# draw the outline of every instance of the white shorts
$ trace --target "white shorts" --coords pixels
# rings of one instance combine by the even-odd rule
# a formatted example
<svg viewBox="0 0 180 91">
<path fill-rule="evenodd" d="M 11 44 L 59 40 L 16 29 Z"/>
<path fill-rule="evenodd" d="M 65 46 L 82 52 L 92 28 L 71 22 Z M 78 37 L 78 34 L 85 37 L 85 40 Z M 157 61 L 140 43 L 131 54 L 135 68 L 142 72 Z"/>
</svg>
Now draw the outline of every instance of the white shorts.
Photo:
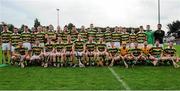
<svg viewBox="0 0 180 91">
<path fill-rule="evenodd" d="M 27 50 L 31 50 L 31 44 L 29 43 L 23 43 L 24 48 L 25 47 L 29 49 Z"/>
<path fill-rule="evenodd" d="M 34 55 L 29 59 L 32 60 L 40 59 L 40 56 L 36 55 Z"/>
<path fill-rule="evenodd" d="M 77 50 L 75 55 L 78 56 L 83 56 L 83 52 L 79 52 Z"/>
<path fill-rule="evenodd" d="M 114 42 L 114 44 L 116 48 L 120 48 L 120 42 Z"/>
<path fill-rule="evenodd" d="M 15 51 L 15 47 L 13 46 L 11 46 L 11 52 L 14 52 Z"/>
<path fill-rule="evenodd" d="M 10 44 L 8 43 L 2 43 L 2 50 L 5 51 L 6 50 L 10 50 Z"/>
</svg>

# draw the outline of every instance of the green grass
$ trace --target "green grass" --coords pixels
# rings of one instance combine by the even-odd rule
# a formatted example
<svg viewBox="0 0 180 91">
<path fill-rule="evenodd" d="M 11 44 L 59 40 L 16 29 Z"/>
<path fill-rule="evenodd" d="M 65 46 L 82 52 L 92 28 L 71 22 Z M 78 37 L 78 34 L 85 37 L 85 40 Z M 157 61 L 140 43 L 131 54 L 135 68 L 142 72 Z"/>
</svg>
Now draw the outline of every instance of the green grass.
<svg viewBox="0 0 180 91">
<path fill-rule="evenodd" d="M 0 70 L 0 90 L 32 90 L 30 89 L 39 90 L 44 90 L 48 89 L 53 90 L 105 90 L 103 89 L 112 90 L 122 90 L 126 89 L 123 86 L 116 78 L 107 67 L 98 67 L 76 68 L 69 68 L 71 67 L 63 68 L 55 68 L 49 67 L 51 68 L 33 67 L 27 67 L 23 69 L 19 67 L 11 66 L 7 66 L 9 67 L 1 67 Z M 117 66 L 112 68 L 114 69 L 114 70 L 117 74 L 130 88 L 130 89 L 137 90 L 173 90 L 180 89 L 180 68 L 176 69 L 171 66 L 161 66 L 157 67 L 147 66 L 136 66 L 133 68 L 126 69 L 123 67 Z M 176 46 L 174 47 L 177 49 L 177 53 L 180 57 L 180 46 Z M 0 53 L 0 57 L 2 58 L 1 55 Z"/>
<path fill-rule="evenodd" d="M 50 68 L 32 67 L 28 67 L 24 69 L 22 69 L 18 67 L 8 66 L 10 67 L 6 67 L 0 68 L 0 74 L 1 72 L 0 79 L 0 89 L 2 90 L 6 89 L 7 90 L 15 89 L 16 90 L 18 89 L 23 90 L 27 89 L 29 90 L 34 89 L 39 90 L 39 89 L 43 90 L 48 89 L 53 90 L 60 89 L 64 90 L 68 89 L 72 90 L 76 89 L 77 90 L 101 90 L 105 89 L 110 90 L 114 90 L 125 89 L 122 85 L 122 84 L 118 82 L 114 76 L 107 67 L 99 67 L 77 68 Z M 169 90 L 180 89 L 180 78 L 179 80 L 180 73 L 180 69 L 175 69 L 171 66 L 154 67 L 136 66 L 138 67 L 126 69 L 122 67 L 112 67 L 115 71 L 121 78 L 131 89 L 146 90 L 151 90 L 155 89 L 162 90 L 162 89 Z"/>
<path fill-rule="evenodd" d="M 5 68 L 0 68 L 0 72 L 2 73 L 0 76 L 1 80 L 0 81 L 0 89 L 54 89 L 84 89 L 82 90 L 91 89 L 124 89 L 122 85 L 119 84 L 119 83 L 110 72 L 106 67 L 98 68 L 91 67 L 87 68 L 48 68 L 34 67 L 30 67 L 23 69 L 16 67 L 3 67 Z"/>
</svg>

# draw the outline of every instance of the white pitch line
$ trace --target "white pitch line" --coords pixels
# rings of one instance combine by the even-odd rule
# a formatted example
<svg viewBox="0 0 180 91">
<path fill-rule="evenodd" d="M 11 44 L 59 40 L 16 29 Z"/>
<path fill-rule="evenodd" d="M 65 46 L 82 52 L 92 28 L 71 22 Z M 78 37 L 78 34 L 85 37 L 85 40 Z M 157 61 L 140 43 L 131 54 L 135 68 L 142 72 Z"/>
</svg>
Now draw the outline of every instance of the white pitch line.
<svg viewBox="0 0 180 91">
<path fill-rule="evenodd" d="M 130 87 L 122 80 L 120 76 L 118 76 L 118 74 L 114 71 L 115 70 L 109 67 L 108 68 L 111 72 L 116 78 L 123 86 L 126 90 L 130 90 Z"/>
</svg>

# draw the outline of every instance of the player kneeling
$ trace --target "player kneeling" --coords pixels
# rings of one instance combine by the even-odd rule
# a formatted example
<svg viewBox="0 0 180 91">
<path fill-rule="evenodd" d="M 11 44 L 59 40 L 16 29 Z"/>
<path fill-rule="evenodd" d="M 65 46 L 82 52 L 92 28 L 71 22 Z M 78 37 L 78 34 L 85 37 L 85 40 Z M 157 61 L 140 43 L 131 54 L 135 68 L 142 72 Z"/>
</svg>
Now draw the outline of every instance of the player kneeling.
<svg viewBox="0 0 180 91">
<path fill-rule="evenodd" d="M 42 62 L 43 56 L 43 47 L 41 47 L 39 42 L 37 39 L 35 42 L 35 45 L 33 45 L 32 50 L 32 57 L 30 59 L 30 64 L 36 63 L 40 64 Z"/>
<path fill-rule="evenodd" d="M 131 49 L 131 56 L 133 57 L 134 63 L 132 66 L 135 66 L 133 65 L 137 63 L 144 64 L 145 62 L 145 58 L 142 53 L 142 51 L 139 47 L 138 49 L 138 43 L 136 43 L 135 42 L 134 47 L 135 48 Z"/>
<path fill-rule="evenodd" d="M 125 60 L 126 59 L 127 59 L 129 49 L 127 48 L 126 47 L 126 43 L 124 42 L 123 41 L 122 46 L 120 49 L 120 52 L 119 56 L 114 60 L 119 60 L 123 61 L 125 67 L 128 68 L 128 66 Z"/>
<path fill-rule="evenodd" d="M 176 50 L 173 46 L 173 42 L 170 42 L 167 48 L 164 49 L 163 52 L 161 59 L 164 63 L 168 62 L 174 66 L 175 68 L 179 68 L 179 65 L 175 62 L 178 62 L 178 59 L 176 54 Z"/>
<path fill-rule="evenodd" d="M 16 47 L 14 52 L 12 54 L 12 61 L 14 65 L 17 61 L 21 67 L 22 68 L 26 67 L 25 66 L 25 61 L 29 61 L 30 60 L 30 56 L 29 56 L 27 48 L 24 47 L 22 42 L 19 42 L 18 46 Z"/>
<path fill-rule="evenodd" d="M 106 44 L 107 43 L 103 42 L 103 38 L 100 38 L 99 41 L 99 43 L 97 43 L 97 55 L 96 53 L 97 57 L 97 65 L 100 66 L 104 66 L 105 63 L 107 63 L 106 60 L 108 58 L 107 47 L 106 49 Z"/>
</svg>

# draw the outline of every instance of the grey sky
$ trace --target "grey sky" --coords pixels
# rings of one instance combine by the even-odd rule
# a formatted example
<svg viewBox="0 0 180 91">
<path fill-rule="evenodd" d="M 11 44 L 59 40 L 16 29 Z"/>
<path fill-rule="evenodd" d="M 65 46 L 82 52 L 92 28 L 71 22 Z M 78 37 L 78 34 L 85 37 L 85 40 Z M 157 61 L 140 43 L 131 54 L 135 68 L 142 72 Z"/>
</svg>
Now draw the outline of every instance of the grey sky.
<svg viewBox="0 0 180 91">
<path fill-rule="evenodd" d="M 52 24 L 57 27 L 57 15 L 56 8 L 60 8 L 60 25 L 61 27 L 70 22 L 74 23 L 79 28 L 82 24 L 89 28 L 89 24 L 92 23 L 96 26 L 101 26 L 103 27 L 108 26 L 112 26 L 112 27 L 116 26 L 137 27 L 141 25 L 145 27 L 146 23 L 151 25 L 153 29 L 156 29 L 157 19 L 157 0 L 0 0 L 0 21 L 5 21 L 5 22 L 14 24 L 15 26 L 19 27 L 23 24 L 30 25 L 28 26 L 33 26 L 34 19 L 37 17 L 40 21 L 42 25 L 47 25 Z M 175 20 L 180 19 L 180 0 L 161 0 L 161 23 L 162 23 L 164 27 L 162 28 L 166 30 L 166 25 L 171 22 Z"/>
</svg>

